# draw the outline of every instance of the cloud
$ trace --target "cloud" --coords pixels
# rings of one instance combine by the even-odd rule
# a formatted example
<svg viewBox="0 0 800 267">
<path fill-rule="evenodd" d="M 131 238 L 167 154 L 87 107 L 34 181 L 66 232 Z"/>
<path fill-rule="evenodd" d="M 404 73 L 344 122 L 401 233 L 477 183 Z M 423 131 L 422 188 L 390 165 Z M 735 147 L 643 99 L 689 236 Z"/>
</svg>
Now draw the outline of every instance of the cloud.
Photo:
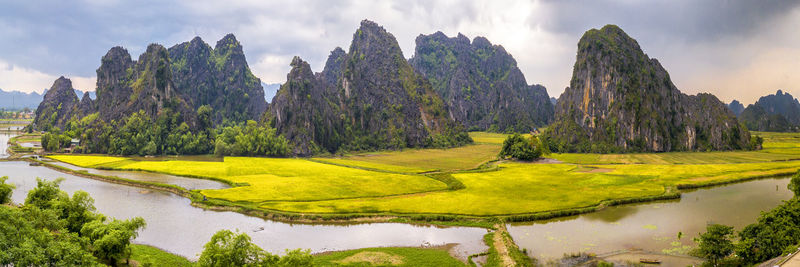
<svg viewBox="0 0 800 267">
<path fill-rule="evenodd" d="M 551 95 L 558 96 L 569 83 L 578 40 L 586 30 L 616 23 L 638 41 L 645 52 L 661 61 L 679 88 L 688 93 L 709 91 L 728 101 L 736 97 L 744 103 L 754 102 L 755 96 L 773 92 L 779 88 L 800 95 L 796 76 L 786 71 L 798 65 L 793 60 L 800 52 L 795 49 L 798 22 L 797 1 L 663 0 L 644 1 L 622 0 L 587 1 L 523 0 L 430 1 L 422 0 L 331 1 L 321 0 L 274 1 L 213 1 L 209 0 L 185 1 L 108 1 L 86 0 L 78 3 L 53 0 L 39 1 L 10 1 L 0 9 L 0 57 L 16 68 L 43 73 L 50 77 L 63 74 L 78 77 L 92 77 L 107 49 L 119 45 L 126 47 L 135 59 L 151 43 L 160 43 L 168 47 L 200 36 L 213 46 L 216 40 L 228 33 L 234 33 L 242 44 L 254 74 L 267 83 L 284 82 L 292 56 L 299 56 L 309 62 L 315 71 L 320 71 L 331 50 L 338 46 L 348 50 L 352 36 L 363 18 L 378 22 L 396 37 L 407 59 L 413 56 L 415 37 L 441 31 L 452 37 L 460 32 L 471 38 L 481 35 L 502 46 L 515 57 L 528 82 L 546 85 Z M 40 90 L 41 84 L 50 84 L 31 78 L 13 85 L 26 90 Z M 82 81 L 84 87 L 94 87 L 92 82 Z"/>
<path fill-rule="evenodd" d="M 6 91 L 36 92 L 41 93 L 47 88 L 51 88 L 52 84 L 59 76 L 43 73 L 39 71 L 31 69 L 16 66 L 0 59 L 0 88 Z M 74 88 L 86 91 L 94 91 L 96 78 L 92 77 L 80 77 L 76 76 L 71 78 Z"/>
</svg>

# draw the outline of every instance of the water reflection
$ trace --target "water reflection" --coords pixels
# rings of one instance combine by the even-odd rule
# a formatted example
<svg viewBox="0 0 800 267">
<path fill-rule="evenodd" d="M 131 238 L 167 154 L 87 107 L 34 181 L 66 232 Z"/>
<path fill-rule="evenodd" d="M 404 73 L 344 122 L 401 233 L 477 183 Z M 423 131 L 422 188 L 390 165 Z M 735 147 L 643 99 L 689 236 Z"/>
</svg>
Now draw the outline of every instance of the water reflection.
<svg viewBox="0 0 800 267">
<path fill-rule="evenodd" d="M 543 259 L 552 259 L 561 257 L 565 253 L 583 252 L 604 253 L 627 249 L 641 249 L 657 252 L 679 254 L 687 253 L 690 247 L 695 245 L 692 239 L 705 230 L 707 223 L 720 223 L 735 226 L 738 230 L 748 224 L 755 222 L 760 212 L 774 208 L 792 197 L 792 193 L 786 188 L 789 178 L 760 180 L 706 189 L 701 189 L 683 194 L 680 200 L 610 207 L 598 212 L 561 219 L 522 224 L 509 225 L 509 231 L 520 247 L 525 248 L 535 257 Z M 684 235 L 678 239 L 679 231 Z"/>
<path fill-rule="evenodd" d="M 188 199 L 172 194 L 98 181 L 61 173 L 45 167 L 30 167 L 27 162 L 0 162 L 0 175 L 10 176 L 9 182 L 17 185 L 12 197 L 13 201 L 19 203 L 23 202 L 28 191 L 36 186 L 35 177 L 50 179 L 63 176 L 65 180 L 60 187 L 71 194 L 77 190 L 84 190 L 94 198 L 98 211 L 112 217 L 123 219 L 140 216 L 146 220 L 148 225 L 140 234 L 136 242 L 155 246 L 192 259 L 197 259 L 197 254 L 202 251 L 202 247 L 216 231 L 223 229 L 239 230 L 248 233 L 256 244 L 269 251 L 276 253 L 283 253 L 285 249 L 303 248 L 318 252 L 382 246 L 408 246 L 439 245 L 459 243 L 454 249 L 456 254 L 463 258 L 470 254 L 478 253 L 487 250 L 481 239 L 487 230 L 479 228 L 455 227 L 443 228 L 393 223 L 347 225 L 312 225 L 290 224 L 263 220 L 233 212 L 215 212 L 192 207 Z"/>
</svg>

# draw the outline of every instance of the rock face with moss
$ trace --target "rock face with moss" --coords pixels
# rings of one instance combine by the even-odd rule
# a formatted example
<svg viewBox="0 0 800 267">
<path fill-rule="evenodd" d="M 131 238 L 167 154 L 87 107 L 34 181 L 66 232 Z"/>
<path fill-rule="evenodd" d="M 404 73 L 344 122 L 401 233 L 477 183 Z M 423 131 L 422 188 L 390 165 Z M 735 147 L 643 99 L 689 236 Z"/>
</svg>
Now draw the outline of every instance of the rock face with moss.
<svg viewBox="0 0 800 267">
<path fill-rule="evenodd" d="M 39 105 L 35 112 L 36 116 L 32 124 L 33 128 L 39 130 L 47 130 L 53 127 L 57 127 L 61 128 L 76 114 L 79 105 L 79 101 L 75 93 L 70 80 L 62 76 L 54 82 L 51 87 L 45 94 L 42 101 Z"/>
<path fill-rule="evenodd" d="M 492 45 L 486 38 L 476 37 L 472 42 L 461 33 L 457 37 L 449 38 L 440 31 L 430 35 L 419 35 L 416 39 L 416 49 L 414 57 L 409 61 L 414 68 L 429 79 L 435 91 L 445 100 L 453 117 L 471 130 L 512 131 L 527 132 L 536 127 L 547 125 L 553 120 L 554 110 L 548 94 L 542 85 L 528 85 L 514 58 L 498 45 Z"/>
<path fill-rule="evenodd" d="M 186 96 L 176 89 L 173 83 L 168 50 L 159 44 L 151 44 L 137 61 L 132 61 L 129 54 L 124 48 L 118 47 L 113 48 L 103 57 L 101 66 L 97 71 L 97 94 L 96 107 L 100 117 L 105 121 L 119 120 L 135 112 L 142 110 L 151 117 L 156 117 L 163 108 L 170 108 L 181 113 L 185 120 L 191 124 L 194 119 L 194 108 L 190 106 Z"/>
<path fill-rule="evenodd" d="M 741 112 L 739 118 L 750 130 L 780 132 L 797 131 L 800 126 L 800 102 L 790 94 L 779 90 L 774 94 L 761 97 L 756 103 L 750 105 Z"/>
<path fill-rule="evenodd" d="M 171 62 L 172 78 L 177 91 L 188 97 L 187 101 L 195 108 L 205 105 L 211 106 L 214 112 L 214 122 L 219 123 L 225 120 L 238 122 L 259 118 L 266 108 L 266 102 L 264 98 L 264 91 L 260 80 L 253 75 L 247 64 L 241 45 L 233 34 L 228 34 L 216 43 L 213 49 L 199 37 L 195 37 L 193 40 L 173 46 L 168 50 Z"/>
<path fill-rule="evenodd" d="M 552 146 L 560 151 L 603 152 L 647 152 L 745 149 L 750 147 L 750 135 L 746 128 L 740 124 L 733 113 L 713 95 L 705 94 L 690 96 L 681 93 L 671 81 L 669 75 L 659 62 L 643 53 L 637 42 L 616 26 L 608 25 L 599 30 L 595 29 L 587 31 L 579 42 L 577 56 L 570 85 L 560 97 L 556 107 L 556 120 L 546 133 Z"/>
<path fill-rule="evenodd" d="M 408 147 L 442 147 L 459 145 L 472 142 L 461 127 L 456 124 L 449 113 L 445 102 L 435 93 L 427 80 L 416 73 L 405 59 L 395 38 L 382 27 L 373 22 L 365 20 L 353 36 L 353 41 L 348 52 L 338 48 L 332 51 L 322 73 L 314 74 L 306 62 L 296 58 L 292 61 L 292 70 L 273 100 L 266 118 L 295 145 L 295 153 L 301 155 L 348 150 L 398 149 Z"/>
</svg>

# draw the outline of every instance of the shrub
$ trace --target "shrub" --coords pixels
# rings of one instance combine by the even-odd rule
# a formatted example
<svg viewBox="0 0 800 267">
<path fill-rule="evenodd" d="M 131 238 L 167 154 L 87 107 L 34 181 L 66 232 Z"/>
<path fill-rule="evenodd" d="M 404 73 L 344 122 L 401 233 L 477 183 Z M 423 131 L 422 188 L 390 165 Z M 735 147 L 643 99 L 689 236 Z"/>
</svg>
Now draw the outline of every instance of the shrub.
<svg viewBox="0 0 800 267">
<path fill-rule="evenodd" d="M 526 138 L 519 134 L 515 133 L 507 138 L 503 143 L 502 149 L 499 155 L 502 158 L 512 158 L 525 161 L 532 161 L 542 156 L 542 144 L 537 137 L 533 136 Z"/>
</svg>

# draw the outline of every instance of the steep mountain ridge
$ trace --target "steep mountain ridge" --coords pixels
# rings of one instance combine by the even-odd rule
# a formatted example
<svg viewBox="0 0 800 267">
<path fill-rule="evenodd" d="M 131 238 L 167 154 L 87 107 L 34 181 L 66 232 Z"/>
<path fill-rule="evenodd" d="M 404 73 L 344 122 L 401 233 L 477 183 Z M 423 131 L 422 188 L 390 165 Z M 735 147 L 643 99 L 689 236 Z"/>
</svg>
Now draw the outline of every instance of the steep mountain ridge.
<svg viewBox="0 0 800 267">
<path fill-rule="evenodd" d="M 485 37 L 475 37 L 472 42 L 465 36 L 459 33 L 457 37 L 449 38 L 440 31 L 430 35 L 419 35 L 416 39 L 416 48 L 414 56 L 409 61 L 412 66 L 430 80 L 434 89 L 447 103 L 454 118 L 472 130 L 512 131 L 527 132 L 550 123 L 553 119 L 553 106 L 545 88 L 540 85 L 528 85 L 514 58 L 501 46 L 492 44 Z"/>
<path fill-rule="evenodd" d="M 550 138 L 554 148 L 560 151 L 603 152 L 649 152 L 746 149 L 750 147 L 750 134 L 738 121 L 733 113 L 713 95 L 703 94 L 692 96 L 681 93 L 671 81 L 669 75 L 657 60 L 649 58 L 641 49 L 636 41 L 615 25 L 608 25 L 599 30 L 595 29 L 587 31 L 580 40 L 570 85 L 560 97 L 556 107 L 556 122 L 548 128 L 546 135 Z"/>
<path fill-rule="evenodd" d="M 405 59 L 395 38 L 382 27 L 365 19 L 354 35 L 349 51 L 345 53 L 343 49 L 337 48 L 332 51 L 322 72 L 314 75 L 308 64 L 298 58 L 293 59 L 291 72 L 271 103 L 267 118 L 279 131 L 295 144 L 297 154 L 303 155 L 316 152 L 316 148 L 321 147 L 330 152 L 350 150 L 398 149 L 408 147 L 451 146 L 472 142 L 465 132 L 453 120 L 441 98 L 435 93 L 426 79 L 416 73 Z M 319 107 L 319 110 L 310 110 L 306 107 Z"/>
<path fill-rule="evenodd" d="M 54 127 L 63 128 L 66 123 L 76 114 L 79 105 L 79 101 L 73 89 L 71 80 L 62 76 L 55 80 L 52 86 L 45 94 L 42 100 L 35 111 L 35 117 L 32 123 L 33 128 L 45 130 Z"/>
<path fill-rule="evenodd" d="M 747 125 L 748 129 L 760 131 L 775 131 L 779 132 L 796 131 L 800 126 L 800 102 L 790 94 L 786 93 L 779 89 L 776 93 L 761 97 L 758 101 L 744 109 L 739 116 L 740 120 Z"/>
</svg>

